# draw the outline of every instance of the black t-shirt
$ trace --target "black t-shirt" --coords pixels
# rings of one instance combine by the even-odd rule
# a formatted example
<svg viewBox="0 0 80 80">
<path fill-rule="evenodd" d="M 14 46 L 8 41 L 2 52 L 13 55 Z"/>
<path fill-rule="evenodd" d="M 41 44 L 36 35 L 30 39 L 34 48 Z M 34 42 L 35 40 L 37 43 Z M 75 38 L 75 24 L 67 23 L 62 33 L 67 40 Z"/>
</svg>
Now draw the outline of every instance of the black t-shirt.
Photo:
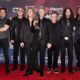
<svg viewBox="0 0 80 80">
<path fill-rule="evenodd" d="M 3 19 L 0 19 L 0 28 L 3 28 L 5 24 L 6 25 L 9 25 L 10 28 L 10 20 L 6 18 Z M 10 35 L 9 29 L 6 31 L 0 32 L 0 39 L 10 38 L 9 37 L 9 33 Z"/>
<path fill-rule="evenodd" d="M 52 43 L 55 43 L 53 44 L 60 42 L 61 32 L 62 26 L 60 22 L 59 21 L 55 23 L 53 23 L 52 22 L 51 27 L 52 37 Z"/>
<path fill-rule="evenodd" d="M 10 20 L 8 18 L 5 24 L 7 25 L 10 25 Z"/>
<path fill-rule="evenodd" d="M 64 19 L 61 21 L 62 25 L 62 36 L 63 38 L 67 37 L 71 39 L 72 37 L 73 39 L 73 31 L 74 23 L 74 19 L 70 19 L 66 20 L 68 19 Z"/>
</svg>

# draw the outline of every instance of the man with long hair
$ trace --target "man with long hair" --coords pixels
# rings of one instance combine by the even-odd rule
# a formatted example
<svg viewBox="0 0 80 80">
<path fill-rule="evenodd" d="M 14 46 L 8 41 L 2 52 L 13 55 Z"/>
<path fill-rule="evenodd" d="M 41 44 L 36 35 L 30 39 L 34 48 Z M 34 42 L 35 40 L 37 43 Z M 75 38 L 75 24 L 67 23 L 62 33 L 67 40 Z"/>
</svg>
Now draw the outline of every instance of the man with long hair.
<svg viewBox="0 0 80 80">
<path fill-rule="evenodd" d="M 77 6 L 76 12 L 75 25 L 75 32 L 74 41 L 75 51 L 77 59 L 77 63 L 76 67 L 77 65 L 77 70 L 80 70 L 80 5 L 78 8 Z"/>
<path fill-rule="evenodd" d="M 63 15 L 61 21 L 62 25 L 61 36 L 61 72 L 63 72 L 64 74 L 65 68 L 65 56 L 66 50 L 67 48 L 68 58 L 68 69 L 69 73 L 73 73 L 73 67 L 72 69 L 73 65 L 73 32 L 74 22 L 74 18 L 72 10 L 69 8 L 65 8 L 63 12 Z"/>
</svg>

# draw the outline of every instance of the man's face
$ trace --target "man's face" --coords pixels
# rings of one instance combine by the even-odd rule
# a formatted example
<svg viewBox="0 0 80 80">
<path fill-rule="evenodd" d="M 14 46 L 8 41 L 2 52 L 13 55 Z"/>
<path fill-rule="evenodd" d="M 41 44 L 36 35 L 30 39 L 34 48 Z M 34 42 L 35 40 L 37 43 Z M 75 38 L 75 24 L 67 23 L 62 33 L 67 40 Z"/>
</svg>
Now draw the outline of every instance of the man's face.
<svg viewBox="0 0 80 80">
<path fill-rule="evenodd" d="M 45 15 L 45 9 L 39 9 L 39 15 L 40 17 L 44 17 Z"/>
<path fill-rule="evenodd" d="M 32 9 L 29 9 L 27 13 L 27 14 L 29 17 L 33 17 L 34 15 L 34 13 Z"/>
<path fill-rule="evenodd" d="M 78 8 L 78 12 L 77 10 L 78 15 L 80 15 L 80 8 Z"/>
<path fill-rule="evenodd" d="M 57 21 L 58 17 L 59 16 L 55 13 L 56 14 L 52 14 L 51 17 L 52 22 L 53 22 Z"/>
<path fill-rule="evenodd" d="M 2 18 L 6 17 L 6 13 L 5 10 L 0 10 L 0 17 Z"/>
<path fill-rule="evenodd" d="M 24 12 L 23 8 L 18 8 L 18 13 L 17 11 L 18 15 L 19 16 L 23 16 Z"/>
<path fill-rule="evenodd" d="M 1 17 L 1 11 L 0 13 L 0 19 Z"/>
<path fill-rule="evenodd" d="M 67 9 L 65 15 L 66 13 L 66 17 L 70 17 L 71 15 L 70 9 Z"/>
</svg>

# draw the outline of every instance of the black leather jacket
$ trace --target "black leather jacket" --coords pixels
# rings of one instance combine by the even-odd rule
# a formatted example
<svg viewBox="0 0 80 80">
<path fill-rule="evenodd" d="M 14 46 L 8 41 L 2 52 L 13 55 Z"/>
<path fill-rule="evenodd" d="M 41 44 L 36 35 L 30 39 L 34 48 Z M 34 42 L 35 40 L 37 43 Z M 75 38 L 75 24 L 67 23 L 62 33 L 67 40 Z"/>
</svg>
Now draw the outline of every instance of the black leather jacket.
<svg viewBox="0 0 80 80">
<path fill-rule="evenodd" d="M 26 18 L 23 17 L 22 19 L 18 19 L 18 17 L 14 17 L 11 22 L 11 40 L 20 40 L 21 38 L 20 34 L 21 36 L 21 31 L 22 27 L 26 25 Z"/>
<path fill-rule="evenodd" d="M 74 43 L 76 43 L 79 39 L 80 41 L 80 19 L 78 20 L 75 19 L 75 32 L 74 39 Z"/>
<path fill-rule="evenodd" d="M 70 19 L 68 20 L 69 22 L 67 26 L 67 19 L 62 19 L 61 21 L 62 25 L 61 36 L 62 38 L 67 37 L 70 39 L 73 39 L 73 31 L 74 23 L 74 19 L 72 20 Z"/>
</svg>

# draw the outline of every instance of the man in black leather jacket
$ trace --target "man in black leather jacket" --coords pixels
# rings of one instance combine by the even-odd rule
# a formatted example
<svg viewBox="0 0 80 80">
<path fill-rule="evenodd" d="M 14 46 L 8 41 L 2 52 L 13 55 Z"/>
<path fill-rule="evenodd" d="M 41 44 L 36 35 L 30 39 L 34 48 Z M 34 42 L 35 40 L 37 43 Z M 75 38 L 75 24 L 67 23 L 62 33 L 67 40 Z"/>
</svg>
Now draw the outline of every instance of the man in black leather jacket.
<svg viewBox="0 0 80 80">
<path fill-rule="evenodd" d="M 74 41 L 75 51 L 77 59 L 77 63 L 76 67 L 77 65 L 77 70 L 80 70 L 80 6 L 78 7 L 77 8 L 77 12 L 76 10 L 77 14 L 76 12 L 75 25 L 75 32 Z"/>
<path fill-rule="evenodd" d="M 63 12 L 63 16 L 61 20 L 62 25 L 61 34 L 61 64 L 62 68 L 61 66 L 61 72 L 64 72 L 65 70 L 65 56 L 66 50 L 67 48 L 68 60 L 68 69 L 69 73 L 73 73 L 73 33 L 74 21 L 74 17 L 71 9 L 69 8 L 65 8 Z"/>
<path fill-rule="evenodd" d="M 21 28 L 25 25 L 26 25 L 26 18 L 22 15 L 24 15 L 24 11 L 23 8 L 19 7 L 21 8 L 18 8 L 17 16 L 12 19 L 11 26 L 11 42 L 13 45 L 13 68 L 12 69 L 13 71 L 17 69 L 18 65 L 18 59 L 19 49 L 20 51 L 21 61 L 20 59 L 21 63 L 21 67 L 20 70 L 23 71 L 24 70 L 25 58 L 25 52 L 24 48 L 22 48 L 20 47 L 21 37 L 20 36 L 21 32 Z"/>
</svg>

